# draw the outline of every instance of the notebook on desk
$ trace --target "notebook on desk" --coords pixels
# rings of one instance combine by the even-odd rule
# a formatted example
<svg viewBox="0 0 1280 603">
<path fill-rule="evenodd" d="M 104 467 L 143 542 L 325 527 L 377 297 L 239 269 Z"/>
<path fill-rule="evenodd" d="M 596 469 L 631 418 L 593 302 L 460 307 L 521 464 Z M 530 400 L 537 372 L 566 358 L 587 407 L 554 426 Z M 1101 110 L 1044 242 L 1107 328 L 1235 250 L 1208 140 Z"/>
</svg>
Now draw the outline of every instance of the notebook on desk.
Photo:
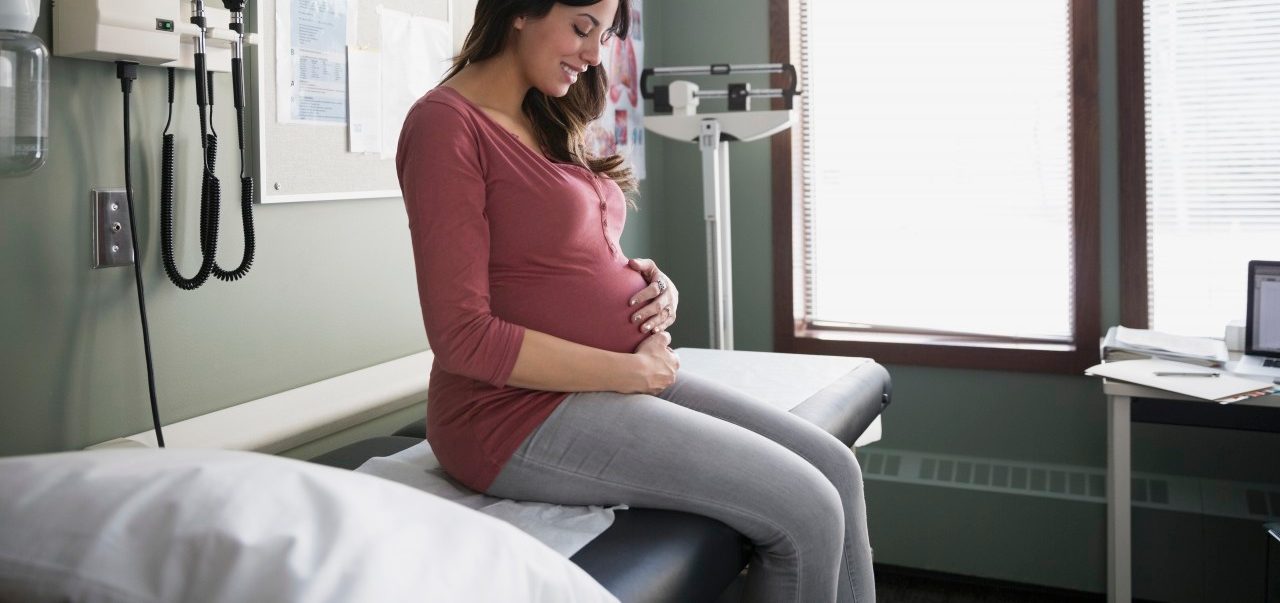
<svg viewBox="0 0 1280 603">
<path fill-rule="evenodd" d="M 1234 368 L 1237 372 L 1275 379 L 1280 377 L 1280 262 L 1250 261 L 1248 270 L 1247 308 L 1245 330 L 1245 354 Z"/>
<path fill-rule="evenodd" d="M 1196 398 L 1223 403 L 1227 403 L 1270 394 L 1275 387 L 1272 382 L 1242 378 L 1218 369 L 1159 359 L 1146 359 L 1102 363 L 1086 370 L 1085 375 L 1098 376 L 1155 388 Z"/>
</svg>

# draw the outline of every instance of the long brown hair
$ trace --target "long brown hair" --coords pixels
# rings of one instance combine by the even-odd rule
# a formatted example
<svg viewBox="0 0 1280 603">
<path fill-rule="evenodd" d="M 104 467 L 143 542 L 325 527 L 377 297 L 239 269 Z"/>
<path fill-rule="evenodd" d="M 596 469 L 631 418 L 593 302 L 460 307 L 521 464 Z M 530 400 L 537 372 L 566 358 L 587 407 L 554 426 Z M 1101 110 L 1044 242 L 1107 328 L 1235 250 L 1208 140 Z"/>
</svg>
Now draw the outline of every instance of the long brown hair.
<svg viewBox="0 0 1280 603">
<path fill-rule="evenodd" d="M 532 124 L 539 143 L 553 159 L 586 167 L 597 173 L 602 173 L 616 182 L 623 191 L 632 192 L 638 188 L 631 169 L 620 154 L 603 157 L 592 156 L 585 147 L 585 134 L 589 125 L 600 117 L 605 107 L 608 87 L 607 75 L 600 66 L 589 66 L 564 97 L 549 97 L 535 87 L 527 92 L 522 104 L 522 110 Z M 479 0 L 473 24 L 458 55 L 454 58 L 452 66 L 442 79 L 447 80 L 462 70 L 466 65 L 496 56 L 504 50 L 515 19 L 519 17 L 542 18 L 558 3 L 574 6 L 596 5 L 600 0 Z M 610 28 L 618 39 L 627 38 L 630 25 L 630 0 L 619 0 L 618 10 Z"/>
</svg>

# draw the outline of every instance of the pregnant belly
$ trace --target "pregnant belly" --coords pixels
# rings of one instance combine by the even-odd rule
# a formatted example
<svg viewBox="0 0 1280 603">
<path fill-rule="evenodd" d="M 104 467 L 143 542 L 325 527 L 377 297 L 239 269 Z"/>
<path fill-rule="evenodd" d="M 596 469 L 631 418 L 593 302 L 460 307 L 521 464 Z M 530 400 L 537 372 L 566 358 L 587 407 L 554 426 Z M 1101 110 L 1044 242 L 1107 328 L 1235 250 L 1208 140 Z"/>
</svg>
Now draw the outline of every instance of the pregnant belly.
<svg viewBox="0 0 1280 603">
<path fill-rule="evenodd" d="M 625 263 L 612 263 L 590 269 L 563 270 L 554 274 L 526 275 L 505 275 L 491 284 L 491 307 L 495 315 L 516 324 L 584 345 L 621 353 L 631 353 L 647 335 L 640 331 L 640 325 L 629 321 L 636 308 L 629 307 L 628 301 L 648 284 L 639 273 L 627 267 Z"/>
</svg>

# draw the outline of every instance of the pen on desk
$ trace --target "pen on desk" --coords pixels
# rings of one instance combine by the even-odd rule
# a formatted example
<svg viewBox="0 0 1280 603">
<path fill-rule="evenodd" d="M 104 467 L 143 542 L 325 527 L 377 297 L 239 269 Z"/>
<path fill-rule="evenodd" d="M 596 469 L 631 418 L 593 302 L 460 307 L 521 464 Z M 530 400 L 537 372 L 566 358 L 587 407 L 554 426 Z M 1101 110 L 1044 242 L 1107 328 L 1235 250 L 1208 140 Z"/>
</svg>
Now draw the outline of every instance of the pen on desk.
<svg viewBox="0 0 1280 603">
<path fill-rule="evenodd" d="M 1154 372 L 1154 376 L 1174 376 L 1197 377 L 1220 377 L 1219 373 L 1207 372 Z"/>
</svg>

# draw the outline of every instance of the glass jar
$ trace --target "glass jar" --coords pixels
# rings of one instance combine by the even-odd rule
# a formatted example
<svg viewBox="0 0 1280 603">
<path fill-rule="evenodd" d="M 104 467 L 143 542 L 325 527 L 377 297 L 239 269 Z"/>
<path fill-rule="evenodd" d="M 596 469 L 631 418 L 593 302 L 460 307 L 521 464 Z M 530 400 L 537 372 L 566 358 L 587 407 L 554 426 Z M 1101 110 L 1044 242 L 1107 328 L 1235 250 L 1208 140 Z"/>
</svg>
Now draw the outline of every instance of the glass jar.
<svg viewBox="0 0 1280 603">
<path fill-rule="evenodd" d="M 0 176 L 19 176 L 29 174 L 43 165 L 47 156 L 48 133 L 48 50 L 40 38 L 28 32 L 0 28 Z"/>
</svg>

